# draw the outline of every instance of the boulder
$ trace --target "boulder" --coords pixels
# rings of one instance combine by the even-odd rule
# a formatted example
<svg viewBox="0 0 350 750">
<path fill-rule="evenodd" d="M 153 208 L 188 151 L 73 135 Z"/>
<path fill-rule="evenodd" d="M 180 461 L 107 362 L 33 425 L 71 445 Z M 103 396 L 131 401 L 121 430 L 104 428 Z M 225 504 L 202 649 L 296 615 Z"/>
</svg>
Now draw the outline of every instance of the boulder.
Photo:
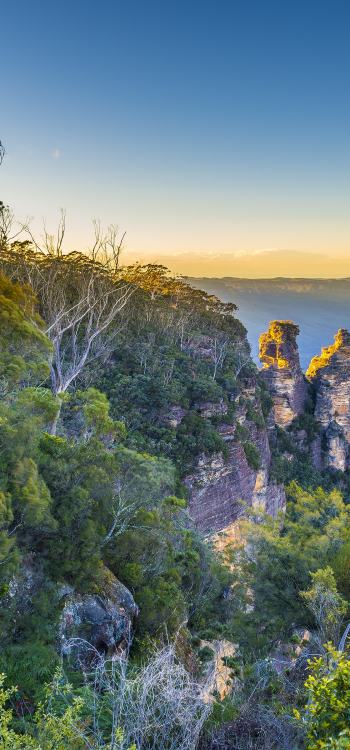
<svg viewBox="0 0 350 750">
<path fill-rule="evenodd" d="M 102 654 L 108 657 L 126 654 L 131 643 L 133 620 L 138 614 L 139 610 L 130 591 L 115 578 L 101 594 L 80 594 L 72 593 L 66 597 L 61 617 L 59 632 L 61 654 L 70 658 L 74 666 L 85 669 Z"/>
</svg>

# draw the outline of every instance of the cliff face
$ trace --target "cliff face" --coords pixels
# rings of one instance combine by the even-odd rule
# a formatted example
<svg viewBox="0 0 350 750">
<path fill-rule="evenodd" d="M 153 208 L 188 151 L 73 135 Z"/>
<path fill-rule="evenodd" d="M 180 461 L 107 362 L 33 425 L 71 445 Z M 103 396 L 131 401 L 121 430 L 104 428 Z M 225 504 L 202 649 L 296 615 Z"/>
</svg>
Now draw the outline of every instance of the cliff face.
<svg viewBox="0 0 350 750">
<path fill-rule="evenodd" d="M 307 383 L 300 366 L 299 354 L 295 336 L 299 335 L 299 327 L 290 321 L 272 321 L 267 332 L 262 334 L 259 341 L 259 355 L 263 365 L 261 375 L 273 400 L 272 414 L 274 423 L 280 427 L 285 428 L 291 424 L 294 418 L 303 413 L 308 393 Z"/>
<path fill-rule="evenodd" d="M 198 411 L 204 418 L 221 420 L 217 430 L 225 442 L 226 450 L 210 455 L 202 454 L 185 481 L 189 491 L 189 509 L 194 520 L 203 533 L 213 533 L 227 529 L 244 513 L 246 507 L 261 506 L 274 517 L 285 505 L 284 488 L 270 479 L 271 455 L 277 444 L 276 425 L 286 431 L 293 454 L 286 447 L 280 455 L 286 461 L 296 460 L 294 455 L 306 456 L 317 471 L 329 468 L 344 471 L 350 466 L 350 334 L 345 328 L 338 331 L 333 345 L 323 349 L 321 355 L 312 359 L 305 376 L 301 369 L 296 338 L 300 329 L 291 321 L 272 321 L 267 332 L 260 337 L 260 356 L 263 366 L 259 375 L 243 380 L 240 384 L 240 393 L 234 397 L 234 413 L 222 402 L 197 404 Z M 271 398 L 272 406 L 266 423 L 262 416 L 259 386 L 262 380 Z M 315 403 L 313 414 L 310 409 L 312 387 L 314 391 Z M 294 422 L 297 417 L 304 417 L 304 423 Z"/>
<path fill-rule="evenodd" d="M 349 466 L 350 424 L 350 333 L 345 329 L 340 329 L 335 336 L 333 345 L 322 349 L 321 355 L 314 357 L 311 361 L 306 374 L 314 385 L 316 398 L 315 405 L 315 417 L 322 425 L 324 436 L 324 462 L 325 466 L 343 471 Z"/>
<path fill-rule="evenodd" d="M 273 321 L 270 325 L 268 331 L 260 337 L 260 356 L 263 366 L 261 374 L 272 399 L 272 423 L 285 429 L 291 426 L 294 419 L 304 414 L 308 392 L 307 380 L 313 385 L 315 404 L 312 416 L 320 428 L 319 435 L 310 442 L 302 430 L 294 428 L 293 439 L 299 449 L 309 453 L 312 463 L 317 470 L 329 468 L 345 471 L 350 465 L 350 333 L 345 329 L 339 329 L 331 346 L 323 348 L 321 354 L 313 358 L 304 376 L 300 367 L 296 337 L 299 332 L 298 326 L 290 321 Z"/>
<path fill-rule="evenodd" d="M 223 530 L 229 526 L 243 514 L 246 507 L 259 506 L 274 516 L 285 507 L 285 494 L 282 486 L 269 481 L 269 473 L 271 456 L 267 430 L 262 416 L 260 403 L 257 397 L 257 384 L 254 380 L 245 386 L 235 400 L 234 422 L 222 423 L 218 428 L 219 433 L 225 442 L 226 451 L 209 456 L 202 454 L 192 472 L 185 480 L 189 493 L 189 507 L 190 513 L 199 529 L 207 534 Z"/>
</svg>

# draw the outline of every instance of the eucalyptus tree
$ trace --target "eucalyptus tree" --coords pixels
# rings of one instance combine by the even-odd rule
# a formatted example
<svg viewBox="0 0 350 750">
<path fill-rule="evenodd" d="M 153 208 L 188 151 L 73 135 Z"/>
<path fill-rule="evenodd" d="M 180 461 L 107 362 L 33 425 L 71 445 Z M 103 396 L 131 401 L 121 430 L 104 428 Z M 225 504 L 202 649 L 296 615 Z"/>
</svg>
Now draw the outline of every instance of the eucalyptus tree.
<svg viewBox="0 0 350 750">
<path fill-rule="evenodd" d="M 134 290 L 134 284 L 122 278 L 118 265 L 121 246 L 116 228 L 111 226 L 104 234 L 99 225 L 95 224 L 95 236 L 92 248 L 85 253 L 75 252 L 64 253 L 63 246 L 65 227 L 65 218 L 63 213 L 56 237 L 45 232 L 42 247 L 32 238 L 23 242 L 3 243 L 0 249 L 0 266 L 4 273 L 14 281 L 29 285 L 37 297 L 40 313 L 46 324 L 46 334 L 54 345 L 51 366 L 51 386 L 55 395 L 63 395 L 82 373 L 85 367 L 100 359 L 107 359 L 114 347 L 118 335 L 125 323 L 125 308 Z"/>
</svg>

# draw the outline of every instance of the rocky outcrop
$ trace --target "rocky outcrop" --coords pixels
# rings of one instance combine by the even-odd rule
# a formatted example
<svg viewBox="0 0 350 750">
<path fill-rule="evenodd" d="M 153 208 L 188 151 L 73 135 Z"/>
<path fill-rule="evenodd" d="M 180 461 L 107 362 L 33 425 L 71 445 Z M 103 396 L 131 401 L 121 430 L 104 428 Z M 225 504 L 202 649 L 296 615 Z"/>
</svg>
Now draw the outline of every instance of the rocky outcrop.
<svg viewBox="0 0 350 750">
<path fill-rule="evenodd" d="M 280 455 L 287 461 L 295 461 L 297 455 L 306 457 L 317 471 L 335 469 L 342 472 L 350 467 L 350 333 L 344 329 L 339 330 L 332 345 L 323 349 L 321 355 L 313 358 L 305 375 L 301 370 L 296 339 L 299 332 L 298 326 L 290 320 L 271 322 L 267 332 L 260 337 L 260 356 L 263 366 L 258 377 L 253 376 L 238 384 L 238 394 L 232 394 L 233 411 L 222 402 L 216 404 L 204 403 L 196 406 L 204 418 L 220 417 L 218 431 L 226 445 L 226 451 L 208 455 L 202 454 L 185 482 L 189 491 L 189 510 L 197 525 L 204 533 L 214 535 L 228 529 L 234 537 L 237 519 L 244 514 L 247 507 L 261 507 L 274 517 L 285 507 L 285 495 L 283 486 L 277 484 L 270 479 L 271 451 L 281 451 L 281 441 L 276 426 L 287 431 L 288 437 Z M 262 418 L 260 398 L 264 397 L 266 406 L 266 389 L 271 399 L 272 405 L 268 417 Z M 264 387 L 259 398 L 259 384 L 262 380 Z"/>
<path fill-rule="evenodd" d="M 191 474 L 186 477 L 185 482 L 189 492 L 189 511 L 199 529 L 206 534 L 212 534 L 228 527 L 242 515 L 247 507 L 261 507 L 274 516 L 285 507 L 285 495 L 283 487 L 269 480 L 271 457 L 268 435 L 261 412 L 259 402 L 256 398 L 256 385 L 249 384 L 236 399 L 236 408 L 234 421 L 220 424 L 218 430 L 226 445 L 226 453 L 220 452 L 210 455 L 201 454 Z M 259 461 L 259 466 L 253 465 L 249 453 L 249 447 L 253 449 Z M 255 423 L 251 418 L 252 412 L 259 424 Z"/>
<path fill-rule="evenodd" d="M 234 679 L 230 662 L 235 656 L 238 649 L 237 645 L 227 640 L 204 641 L 202 640 L 200 644 L 201 649 L 205 649 L 209 652 L 212 652 L 212 658 L 207 662 L 203 677 L 205 682 L 202 692 L 202 696 L 205 703 L 214 703 L 218 696 L 221 702 L 232 690 Z"/>
<path fill-rule="evenodd" d="M 343 471 L 350 465 L 349 455 L 350 435 L 350 333 L 345 329 L 340 329 L 335 336 L 334 344 L 322 349 L 321 355 L 314 357 L 311 361 L 306 374 L 310 381 L 314 384 L 315 396 L 315 417 L 323 427 L 324 457 L 325 466 Z"/>
<path fill-rule="evenodd" d="M 291 321 L 272 321 L 269 325 L 268 331 L 262 334 L 259 341 L 259 355 L 263 365 L 261 375 L 267 387 L 273 402 L 272 412 L 274 423 L 280 427 L 285 428 L 289 426 L 296 417 L 303 413 L 308 394 L 308 386 L 300 365 L 299 355 L 296 338 L 299 333 L 299 327 Z"/>
<path fill-rule="evenodd" d="M 166 414 L 162 415 L 161 421 L 163 423 L 171 428 L 175 429 L 179 426 L 186 415 L 189 411 L 178 405 L 171 406 Z"/>
<path fill-rule="evenodd" d="M 245 504 L 251 504 L 256 478 L 256 473 L 249 468 L 242 444 L 234 443 L 230 448 L 226 458 L 221 452 L 208 456 L 202 453 L 192 473 L 184 479 L 189 492 L 189 508 L 190 514 L 197 526 L 203 533 L 207 534 L 224 529 L 241 515 Z"/>
<path fill-rule="evenodd" d="M 223 398 L 216 402 L 203 402 L 195 403 L 194 407 L 203 417 L 208 418 L 217 417 L 221 417 L 227 414 L 228 410 L 227 402 L 226 404 Z"/>
<path fill-rule="evenodd" d="M 100 595 L 94 594 L 86 594 L 82 595 L 73 593 L 67 596 L 62 613 L 59 632 L 60 638 L 60 648 L 62 655 L 68 656 L 73 664 L 80 668 L 88 668 L 98 655 L 103 654 L 110 657 L 114 655 L 126 653 L 131 642 L 133 620 L 138 614 L 138 608 L 130 591 L 114 577 Z"/>
<path fill-rule="evenodd" d="M 307 451 L 315 468 L 319 470 L 330 468 L 345 471 L 350 464 L 350 333 L 345 329 L 340 329 L 335 336 L 334 345 L 323 348 L 321 354 L 313 358 L 304 376 L 300 367 L 296 337 L 299 332 L 298 326 L 290 321 L 272 321 L 267 332 L 260 337 L 260 357 L 263 364 L 261 375 L 267 387 L 273 402 L 272 413 L 274 424 L 287 429 L 295 418 L 304 414 L 308 393 L 307 381 L 312 384 L 315 404 L 312 416 L 321 429 L 320 434 L 311 441 L 306 440 L 306 433 L 294 429 L 293 438 L 299 450 Z"/>
<path fill-rule="evenodd" d="M 67 584 L 60 585 L 49 580 L 46 575 L 40 560 L 33 554 L 29 554 L 23 558 L 19 569 L 10 581 L 6 595 L 2 600 L 6 609 L 10 626 L 14 629 L 19 618 L 32 612 L 38 597 L 49 590 L 52 607 L 61 612 L 57 628 L 56 646 L 61 655 L 69 656 L 72 666 L 80 668 L 88 668 L 94 658 L 100 654 L 112 655 L 125 653 L 131 642 L 133 631 L 133 622 L 139 611 L 131 593 L 108 569 L 104 570 L 99 594 L 95 593 L 80 594 L 74 591 L 73 587 Z"/>
</svg>

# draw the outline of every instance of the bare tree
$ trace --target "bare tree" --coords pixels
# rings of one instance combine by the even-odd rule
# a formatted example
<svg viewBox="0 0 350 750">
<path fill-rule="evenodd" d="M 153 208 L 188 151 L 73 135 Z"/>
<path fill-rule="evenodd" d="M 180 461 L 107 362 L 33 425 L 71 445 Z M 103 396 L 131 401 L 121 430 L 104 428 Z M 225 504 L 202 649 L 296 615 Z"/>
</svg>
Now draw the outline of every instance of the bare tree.
<svg viewBox="0 0 350 750">
<path fill-rule="evenodd" d="M 81 738 L 89 750 L 106 750 L 110 748 L 144 750 L 195 750 L 205 721 L 211 710 L 211 705 L 203 702 L 203 685 L 198 684 L 177 659 L 175 645 L 170 645 L 154 653 L 148 663 L 136 669 L 130 670 L 127 655 L 115 657 L 111 660 L 107 660 L 91 647 L 91 653 L 95 660 L 95 665 L 92 673 L 85 676 L 90 689 L 91 701 L 85 708 L 91 719 L 88 725 L 82 722 L 76 724 L 76 736 Z M 62 689 L 62 680 L 57 683 L 63 700 L 67 700 L 67 694 Z M 105 723 L 106 711 L 110 718 L 108 738 Z"/>
<path fill-rule="evenodd" d="M 9 243 L 13 242 L 21 235 L 22 231 L 22 227 L 15 228 L 14 216 L 13 212 L 9 206 L 0 201 L 0 249 L 4 250 L 8 247 Z"/>
<path fill-rule="evenodd" d="M 217 375 L 218 369 L 221 369 L 224 363 L 229 343 L 229 337 L 224 335 L 218 335 L 214 337 L 212 354 L 213 364 L 213 374 L 212 376 L 215 381 Z"/>
<path fill-rule="evenodd" d="M 46 332 L 53 345 L 53 357 L 51 367 L 51 382 L 53 392 L 58 395 L 64 393 L 82 372 L 86 365 L 99 358 L 106 358 L 114 348 L 116 338 L 124 323 L 122 312 L 134 290 L 134 286 L 121 278 L 118 267 L 121 244 L 115 227 L 109 227 L 106 233 L 102 232 L 99 224 L 95 222 L 95 236 L 92 248 L 87 254 L 73 252 L 66 254 L 62 251 L 65 232 L 65 214 L 62 213 L 56 236 L 49 234 L 45 228 L 43 250 L 31 235 L 31 242 L 16 243 L 0 248 L 0 264 L 5 273 L 20 282 L 30 284 L 38 298 L 41 314 L 47 325 Z"/>
</svg>

